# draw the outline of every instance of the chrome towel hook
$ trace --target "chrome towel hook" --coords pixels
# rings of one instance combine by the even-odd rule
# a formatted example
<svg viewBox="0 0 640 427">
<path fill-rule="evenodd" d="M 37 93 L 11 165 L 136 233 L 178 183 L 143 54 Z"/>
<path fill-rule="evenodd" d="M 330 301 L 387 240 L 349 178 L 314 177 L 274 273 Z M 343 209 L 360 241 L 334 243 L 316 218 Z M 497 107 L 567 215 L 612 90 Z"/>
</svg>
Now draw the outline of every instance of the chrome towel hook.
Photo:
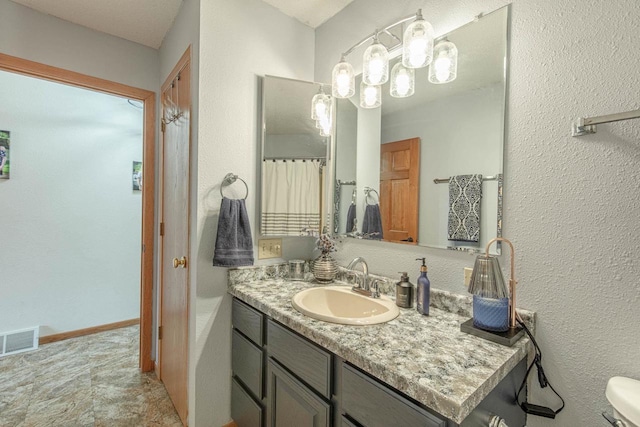
<svg viewBox="0 0 640 427">
<path fill-rule="evenodd" d="M 380 201 L 380 197 L 378 191 L 370 187 L 364 187 L 365 198 L 365 202 L 368 206 L 369 205 L 368 200 L 371 195 L 370 193 L 372 192 L 376 194 L 378 204 Z"/>
<path fill-rule="evenodd" d="M 220 189 L 220 193 L 223 198 L 224 196 L 223 191 L 223 187 L 228 186 L 234 183 L 238 180 L 243 181 L 241 182 L 245 184 L 246 194 L 244 198 L 242 198 L 246 200 L 249 192 L 247 183 L 241 178 L 237 175 L 232 173 L 228 173 L 224 178 L 221 184 Z"/>
</svg>

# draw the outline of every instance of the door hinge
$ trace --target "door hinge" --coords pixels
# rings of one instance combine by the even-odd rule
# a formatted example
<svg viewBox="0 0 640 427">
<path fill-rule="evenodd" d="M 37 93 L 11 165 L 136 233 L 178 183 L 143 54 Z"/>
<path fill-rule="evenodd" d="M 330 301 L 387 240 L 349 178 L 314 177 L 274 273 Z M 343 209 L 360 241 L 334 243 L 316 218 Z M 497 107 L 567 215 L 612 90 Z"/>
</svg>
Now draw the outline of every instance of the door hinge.
<svg viewBox="0 0 640 427">
<path fill-rule="evenodd" d="M 161 121 L 161 132 L 164 133 L 166 129 L 166 125 L 164 121 Z"/>
<path fill-rule="evenodd" d="M 162 221 L 160 224 L 160 236 L 164 236 L 164 224 Z"/>
<path fill-rule="evenodd" d="M 145 244 L 142 244 L 142 248 L 140 249 L 142 249 L 142 253 L 146 252 L 145 251 Z"/>
<path fill-rule="evenodd" d="M 158 329 L 158 340 L 162 340 L 162 333 L 163 329 L 162 326 L 159 326 Z"/>
</svg>

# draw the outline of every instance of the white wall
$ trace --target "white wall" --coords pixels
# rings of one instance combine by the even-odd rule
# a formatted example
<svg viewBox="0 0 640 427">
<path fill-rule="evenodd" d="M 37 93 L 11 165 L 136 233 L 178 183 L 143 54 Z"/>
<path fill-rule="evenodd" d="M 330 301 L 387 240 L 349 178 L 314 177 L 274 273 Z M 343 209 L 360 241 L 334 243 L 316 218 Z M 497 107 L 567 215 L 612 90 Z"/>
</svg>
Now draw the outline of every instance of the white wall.
<svg viewBox="0 0 640 427">
<path fill-rule="evenodd" d="M 519 305 L 538 312 L 537 336 L 544 354 L 544 363 L 549 379 L 567 401 L 567 407 L 554 421 L 530 415 L 527 426 L 603 425 L 600 412 L 608 406 L 604 394 L 607 379 L 617 374 L 640 378 L 640 349 L 638 345 L 640 250 L 638 243 L 640 202 L 638 192 L 640 153 L 640 126 L 636 120 L 600 126 L 596 135 L 575 139 L 570 136 L 570 124 L 576 117 L 611 113 L 639 108 L 635 88 L 640 87 L 637 28 L 640 12 L 635 0 L 606 1 L 602 0 L 551 2 L 540 0 L 518 0 L 512 6 L 512 36 L 506 146 L 505 151 L 504 236 L 513 240 L 516 250 L 516 274 L 519 281 Z M 341 52 L 380 25 L 423 7 L 439 35 L 471 20 L 477 13 L 490 11 L 509 2 L 500 0 L 451 2 L 443 0 L 415 1 L 356 0 L 337 16 L 316 30 L 316 81 L 326 81 Z M 343 264 L 358 254 L 366 258 L 374 272 L 394 276 L 400 270 L 419 272 L 414 258 L 426 255 L 432 286 L 464 293 L 462 268 L 473 266 L 473 256 L 441 250 L 403 247 L 392 244 L 348 241 L 337 255 Z M 533 402 L 554 405 L 548 390 L 533 393 Z M 508 262 L 507 256 L 502 256 L 503 266 Z"/>
<path fill-rule="evenodd" d="M 152 91 L 158 91 L 158 56 L 156 50 L 127 40 L 95 31 L 36 11 L 8 0 L 0 0 L 0 14 L 3 22 L 0 26 L 0 52 L 10 55 L 86 74 Z"/>
<path fill-rule="evenodd" d="M 382 144 L 417 137 L 421 139 L 420 152 L 419 244 L 444 248 L 452 246 L 473 247 L 483 251 L 488 241 L 497 236 L 497 213 L 498 181 L 483 181 L 482 189 L 480 238 L 478 243 L 448 241 L 449 188 L 447 184 L 434 184 L 433 179 L 465 174 L 497 175 L 502 169 L 503 137 L 504 85 L 499 84 L 437 99 L 410 111 L 399 111 L 382 117 Z"/>
<path fill-rule="evenodd" d="M 196 238 L 197 252 L 192 253 L 193 265 L 197 271 L 197 282 L 195 286 L 196 302 L 191 308 L 196 314 L 196 352 L 191 357 L 190 378 L 195 381 L 195 426 L 218 426 L 230 421 L 230 298 L 227 293 L 226 268 L 212 268 L 212 262 L 220 200 L 219 185 L 226 173 L 235 172 L 248 183 L 250 194 L 247 204 L 249 216 L 255 240 L 258 225 L 255 220 L 258 203 L 257 179 L 259 148 L 259 76 L 270 75 L 313 81 L 314 31 L 258 0 L 215 0 L 201 3 L 200 33 L 200 111 L 202 119 L 199 124 L 197 206 Z M 310 253 L 309 239 L 284 239 L 283 246 L 284 258 L 296 258 Z"/>
<path fill-rule="evenodd" d="M 141 192 L 132 190 L 132 161 L 142 161 L 142 110 L 135 109 L 124 99 L 7 72 L 0 72 L 0 129 L 11 131 L 11 180 L 0 180 L 1 203 L 0 216 L 2 253 L 0 267 L 0 330 L 5 331 L 40 325 L 41 336 L 81 329 L 140 317 L 140 295 Z"/>
<path fill-rule="evenodd" d="M 357 121 L 356 148 L 357 152 L 356 165 L 357 197 L 356 207 L 358 231 L 362 231 L 364 213 L 367 203 L 374 203 L 377 197 L 374 193 L 365 201 L 364 188 L 369 187 L 380 193 L 380 158 L 381 112 L 380 108 L 372 109 L 367 109 L 357 106 Z"/>
</svg>

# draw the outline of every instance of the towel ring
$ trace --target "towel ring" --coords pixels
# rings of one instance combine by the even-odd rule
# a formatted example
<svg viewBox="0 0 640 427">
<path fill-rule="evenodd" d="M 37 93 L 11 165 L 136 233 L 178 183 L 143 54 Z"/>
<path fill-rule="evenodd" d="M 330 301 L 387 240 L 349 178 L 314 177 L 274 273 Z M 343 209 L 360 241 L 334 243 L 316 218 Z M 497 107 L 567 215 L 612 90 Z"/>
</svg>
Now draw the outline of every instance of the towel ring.
<svg viewBox="0 0 640 427">
<path fill-rule="evenodd" d="M 372 192 L 376 194 L 378 201 L 379 204 L 380 198 L 379 193 L 374 189 L 370 187 L 366 187 L 364 188 L 365 198 L 365 204 L 369 206 L 368 199 L 371 195 L 369 194 Z"/>
<path fill-rule="evenodd" d="M 242 183 L 244 183 L 246 191 L 246 196 L 242 199 L 246 200 L 249 192 L 247 183 L 241 178 L 237 175 L 232 173 L 228 173 L 224 178 L 220 187 L 220 193 L 223 198 L 224 196 L 223 191 L 223 187 L 230 185 L 234 183 L 238 180 L 242 181 Z"/>
</svg>

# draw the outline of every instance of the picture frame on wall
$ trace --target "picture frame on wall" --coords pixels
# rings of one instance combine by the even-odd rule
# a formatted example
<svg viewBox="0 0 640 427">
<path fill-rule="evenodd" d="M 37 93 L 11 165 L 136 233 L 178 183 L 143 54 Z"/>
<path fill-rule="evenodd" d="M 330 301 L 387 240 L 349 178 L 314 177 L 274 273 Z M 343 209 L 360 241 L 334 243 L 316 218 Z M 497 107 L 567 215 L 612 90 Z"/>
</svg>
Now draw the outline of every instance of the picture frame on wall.
<svg viewBox="0 0 640 427">
<path fill-rule="evenodd" d="M 142 191 L 142 162 L 138 161 L 133 161 L 132 174 L 132 187 L 133 191 Z"/>
<path fill-rule="evenodd" d="M 9 157 L 10 153 L 10 131 L 0 130 L 0 179 L 10 179 L 10 161 Z"/>
</svg>

